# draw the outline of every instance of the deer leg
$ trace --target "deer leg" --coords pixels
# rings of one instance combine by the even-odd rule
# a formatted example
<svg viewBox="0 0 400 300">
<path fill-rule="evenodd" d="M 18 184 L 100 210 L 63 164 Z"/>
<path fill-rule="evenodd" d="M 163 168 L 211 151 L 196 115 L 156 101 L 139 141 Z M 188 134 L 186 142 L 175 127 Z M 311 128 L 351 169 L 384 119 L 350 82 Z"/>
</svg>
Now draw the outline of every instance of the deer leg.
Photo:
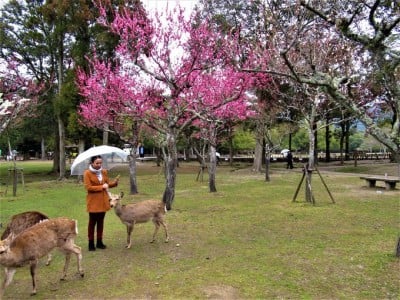
<svg viewBox="0 0 400 300">
<path fill-rule="evenodd" d="M 65 251 L 64 250 L 65 256 L 65 262 L 63 270 L 63 272 L 62 276 L 60 280 L 65 280 L 67 275 L 67 271 L 69 266 L 71 256 L 71 252 Z"/>
<path fill-rule="evenodd" d="M 65 262 L 63 271 L 63 275 L 61 279 L 61 280 L 65 280 L 67 273 L 70 261 L 71 255 L 72 253 L 76 255 L 77 259 L 77 263 L 78 271 L 81 277 L 84 277 L 84 271 L 82 267 L 82 255 L 81 248 L 75 244 L 73 240 L 68 240 L 60 250 L 65 254 Z"/>
<path fill-rule="evenodd" d="M 38 261 L 36 260 L 32 260 L 30 264 L 30 272 L 32 280 L 32 286 L 33 286 L 32 290 L 31 295 L 36 295 L 37 291 L 36 290 L 36 269 Z"/>
<path fill-rule="evenodd" d="M 75 253 L 77 257 L 77 262 L 78 272 L 82 278 L 83 276 L 84 278 L 84 271 L 82 267 L 82 255 L 81 248 L 78 246 L 74 244 L 73 246 L 74 250 L 73 252 Z"/>
<path fill-rule="evenodd" d="M 168 229 L 166 223 L 162 220 L 160 220 L 160 224 L 164 227 L 165 235 L 166 239 L 165 240 L 166 243 L 169 242 L 169 238 Z"/>
<path fill-rule="evenodd" d="M 152 244 L 155 240 L 155 237 L 158 231 L 160 226 L 160 222 L 159 219 L 154 218 L 153 220 L 152 220 L 155 226 L 155 231 L 154 229 L 153 237 L 151 242 Z"/>
<path fill-rule="evenodd" d="M 132 244 L 131 241 L 131 234 L 133 230 L 134 224 L 134 223 L 127 225 L 127 243 L 126 248 L 129 249 L 130 249 Z"/>
<path fill-rule="evenodd" d="M 16 268 L 9 268 L 5 267 L 4 269 L 5 273 L 5 277 L 0 290 L 0 299 L 3 297 L 5 289 L 12 281 L 14 275 L 16 271 Z"/>
</svg>

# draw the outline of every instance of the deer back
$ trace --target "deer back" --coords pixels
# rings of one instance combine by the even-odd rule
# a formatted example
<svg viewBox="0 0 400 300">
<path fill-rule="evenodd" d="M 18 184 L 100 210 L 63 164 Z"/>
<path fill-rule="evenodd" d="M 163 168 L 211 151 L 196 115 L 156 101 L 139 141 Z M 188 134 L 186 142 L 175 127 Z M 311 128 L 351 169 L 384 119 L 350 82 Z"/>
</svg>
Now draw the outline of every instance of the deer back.
<svg viewBox="0 0 400 300">
<path fill-rule="evenodd" d="M 8 237 L 12 232 L 16 235 L 28 228 L 44 220 L 48 219 L 48 216 L 40 212 L 36 211 L 28 211 L 12 216 L 12 217 L 5 230 L 1 236 L 1 240 L 3 240 Z"/>
<path fill-rule="evenodd" d="M 161 201 L 155 200 L 146 200 L 144 201 L 121 206 L 121 209 L 119 217 L 123 220 L 128 221 L 134 221 L 137 223 L 146 222 L 150 219 L 165 213 L 164 209 L 164 205 Z"/>
</svg>

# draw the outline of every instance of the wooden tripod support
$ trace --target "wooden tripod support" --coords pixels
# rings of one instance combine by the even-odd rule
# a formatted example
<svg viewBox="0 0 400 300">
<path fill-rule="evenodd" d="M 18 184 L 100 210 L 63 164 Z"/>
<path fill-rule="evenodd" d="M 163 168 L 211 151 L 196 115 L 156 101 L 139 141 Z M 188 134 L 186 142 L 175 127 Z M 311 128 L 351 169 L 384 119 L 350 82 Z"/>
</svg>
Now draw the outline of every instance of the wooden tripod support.
<svg viewBox="0 0 400 300">
<path fill-rule="evenodd" d="M 303 170 L 303 175 L 297 188 L 294 196 L 292 202 L 295 202 L 300 189 L 306 175 L 308 175 L 308 173 L 310 173 L 310 177 L 313 170 L 308 169 L 308 165 L 306 164 L 305 163 Z M 315 167 L 315 169 L 317 172 L 323 184 L 329 195 L 332 202 L 333 203 L 335 203 L 335 201 L 328 187 L 320 173 L 317 167 Z M 311 197 L 313 205 L 315 205 L 315 200 L 314 195 L 313 195 L 310 181 L 308 180 L 308 176 L 307 176 L 306 183 L 309 190 L 311 194 Z"/>
</svg>

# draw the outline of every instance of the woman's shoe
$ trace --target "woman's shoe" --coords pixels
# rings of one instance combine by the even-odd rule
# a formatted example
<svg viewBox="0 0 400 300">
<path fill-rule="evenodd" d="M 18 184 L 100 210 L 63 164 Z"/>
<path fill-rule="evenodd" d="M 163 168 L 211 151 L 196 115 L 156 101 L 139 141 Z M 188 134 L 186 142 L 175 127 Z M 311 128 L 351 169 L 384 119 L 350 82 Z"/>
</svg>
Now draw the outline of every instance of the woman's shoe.
<svg viewBox="0 0 400 300">
<path fill-rule="evenodd" d="M 95 251 L 96 249 L 95 244 L 94 246 L 94 241 L 89 241 L 88 250 L 91 251 Z"/>
<path fill-rule="evenodd" d="M 106 245 L 103 244 L 102 240 L 98 240 L 96 244 L 96 247 L 100 249 L 106 249 Z"/>
</svg>

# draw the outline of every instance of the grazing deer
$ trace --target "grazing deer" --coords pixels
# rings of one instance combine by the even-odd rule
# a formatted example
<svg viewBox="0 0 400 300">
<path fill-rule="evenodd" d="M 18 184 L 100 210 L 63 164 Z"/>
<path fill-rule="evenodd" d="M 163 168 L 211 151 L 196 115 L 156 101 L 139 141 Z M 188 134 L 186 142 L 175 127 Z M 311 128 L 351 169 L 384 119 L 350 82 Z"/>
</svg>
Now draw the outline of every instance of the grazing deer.
<svg viewBox="0 0 400 300">
<path fill-rule="evenodd" d="M 48 216 L 40 212 L 36 211 L 29 211 L 21 213 L 20 213 L 13 216 L 12 217 L 5 230 L 1 236 L 1 240 L 2 240 L 6 239 L 12 232 L 15 236 L 16 235 L 28 228 L 44 220 L 48 219 Z"/>
<path fill-rule="evenodd" d="M 47 215 L 37 211 L 29 211 L 20 213 L 13 216 L 7 226 L 0 239 L 3 240 L 7 238 L 11 233 L 15 236 L 30 227 L 44 220 L 49 219 Z M 47 260 L 46 265 L 50 264 L 52 256 L 49 252 Z"/>
<path fill-rule="evenodd" d="M 124 195 L 122 191 L 119 195 L 112 194 L 108 192 L 110 199 L 110 206 L 114 208 L 116 215 L 120 218 L 121 222 L 127 226 L 127 243 L 126 248 L 130 249 L 132 244 L 131 239 L 131 234 L 136 223 L 145 223 L 151 219 L 155 226 L 153 237 L 151 242 L 155 242 L 155 237 L 157 233 L 161 224 L 164 227 L 166 239 L 165 242 L 169 241 L 168 231 L 167 226 L 164 221 L 164 216 L 166 212 L 165 204 L 161 201 L 153 200 L 147 200 L 140 202 L 126 205 L 122 205 L 120 200 Z"/>
<path fill-rule="evenodd" d="M 0 290 L 0 299 L 4 293 L 5 288 L 11 283 L 17 268 L 29 264 L 32 280 L 33 289 L 31 294 L 36 295 L 36 276 L 35 272 L 38 263 L 38 259 L 46 255 L 56 247 L 65 254 L 65 263 L 61 280 L 65 280 L 70 260 L 71 254 L 74 253 L 77 257 L 78 271 L 83 278 L 84 274 L 81 264 L 82 257 L 81 248 L 74 244 L 74 239 L 77 234 L 77 221 L 62 217 L 46 220 L 36 224 L 14 237 L 12 233 L 7 239 L 0 241 L 0 264 L 4 266 L 5 270 L 5 277 Z"/>
</svg>

